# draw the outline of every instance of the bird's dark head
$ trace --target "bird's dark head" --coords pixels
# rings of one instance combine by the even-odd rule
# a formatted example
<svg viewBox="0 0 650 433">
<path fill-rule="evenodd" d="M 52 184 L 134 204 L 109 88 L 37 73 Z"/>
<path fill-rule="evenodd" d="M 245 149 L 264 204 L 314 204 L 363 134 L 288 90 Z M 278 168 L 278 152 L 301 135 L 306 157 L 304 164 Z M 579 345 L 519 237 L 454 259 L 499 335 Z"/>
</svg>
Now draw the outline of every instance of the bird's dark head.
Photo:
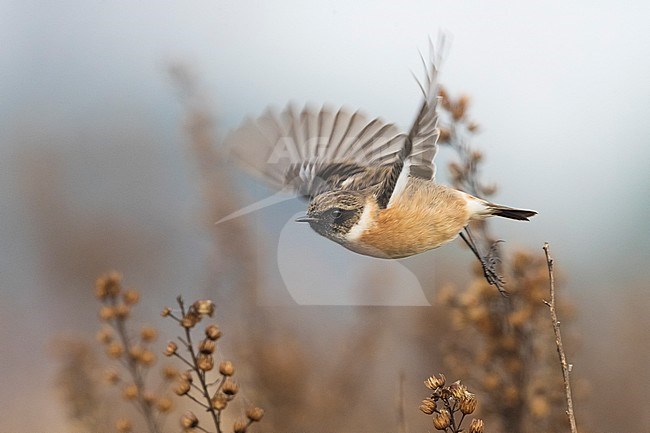
<svg viewBox="0 0 650 433">
<path fill-rule="evenodd" d="M 366 202 L 366 197 L 361 193 L 354 191 L 329 191 L 313 198 L 309 205 L 306 216 L 296 219 L 297 222 L 308 222 L 312 228 L 314 230 L 321 235 L 340 243 L 346 242 L 346 236 L 350 231 L 359 221 L 363 213 Z"/>
</svg>

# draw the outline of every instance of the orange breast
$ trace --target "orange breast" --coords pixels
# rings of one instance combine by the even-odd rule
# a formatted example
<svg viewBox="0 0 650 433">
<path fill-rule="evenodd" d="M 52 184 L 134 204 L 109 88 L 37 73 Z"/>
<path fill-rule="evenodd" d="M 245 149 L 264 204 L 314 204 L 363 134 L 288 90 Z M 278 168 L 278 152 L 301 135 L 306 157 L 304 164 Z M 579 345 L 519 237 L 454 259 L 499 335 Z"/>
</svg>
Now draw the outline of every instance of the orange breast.
<svg viewBox="0 0 650 433">
<path fill-rule="evenodd" d="M 468 222 L 470 217 L 465 199 L 456 191 L 443 186 L 428 182 L 426 185 L 415 185 L 419 188 L 408 188 L 399 200 L 386 209 L 374 209 L 374 223 L 369 225 L 357 241 L 357 248 L 366 250 L 360 252 L 378 257 L 393 258 L 402 258 L 436 248 L 454 239 Z"/>
</svg>

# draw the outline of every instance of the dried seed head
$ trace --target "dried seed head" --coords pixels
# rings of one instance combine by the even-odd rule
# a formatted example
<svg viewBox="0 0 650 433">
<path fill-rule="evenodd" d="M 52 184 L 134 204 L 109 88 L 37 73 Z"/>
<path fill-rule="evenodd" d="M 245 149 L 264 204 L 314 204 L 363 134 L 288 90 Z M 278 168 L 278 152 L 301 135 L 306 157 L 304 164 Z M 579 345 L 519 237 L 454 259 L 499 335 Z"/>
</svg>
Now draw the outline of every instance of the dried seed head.
<svg viewBox="0 0 650 433">
<path fill-rule="evenodd" d="M 193 381 L 192 370 L 187 370 L 180 374 L 180 379 L 186 381 L 191 384 Z"/>
<path fill-rule="evenodd" d="M 476 122 L 470 122 L 467 126 L 468 131 L 474 133 L 478 131 L 480 127 Z"/>
<path fill-rule="evenodd" d="M 467 390 L 466 386 L 462 385 L 460 380 L 455 382 L 449 386 L 449 389 L 451 393 L 451 396 L 459 400 L 463 398 L 467 392 Z"/>
<path fill-rule="evenodd" d="M 460 399 L 460 403 L 459 408 L 462 413 L 466 415 L 474 412 L 476 408 L 477 404 L 477 400 L 474 394 L 468 393 Z"/>
<path fill-rule="evenodd" d="M 104 373 L 104 378 L 106 382 L 112 385 L 117 384 L 120 380 L 120 379 L 118 371 L 113 368 L 108 368 Z"/>
<path fill-rule="evenodd" d="M 104 326 L 97 332 L 96 337 L 97 341 L 101 343 L 107 344 L 113 341 L 113 333 L 112 329 L 108 326 Z"/>
<path fill-rule="evenodd" d="M 126 305 L 133 305 L 138 303 L 140 299 L 140 295 L 139 294 L 136 290 L 130 289 L 123 293 L 122 298 L 123 296 L 123 300 Z"/>
<path fill-rule="evenodd" d="M 129 354 L 132 359 L 138 362 L 144 350 L 141 346 L 136 345 L 129 348 Z"/>
<path fill-rule="evenodd" d="M 231 376 L 234 374 L 235 370 L 233 365 L 232 362 L 228 361 L 222 361 L 219 365 L 219 373 L 225 376 Z"/>
<path fill-rule="evenodd" d="M 246 415 L 249 420 L 253 422 L 258 422 L 262 419 L 264 414 L 264 410 L 258 407 L 251 407 L 253 408 L 249 408 L 246 412 Z"/>
<path fill-rule="evenodd" d="M 115 310 L 113 307 L 107 306 L 102 306 L 99 311 L 99 316 L 100 320 L 105 321 L 109 321 L 113 319 L 116 315 Z"/>
<path fill-rule="evenodd" d="M 183 317 L 181 321 L 181 325 L 185 328 L 190 329 L 194 327 L 200 320 L 200 316 L 195 312 L 191 310 Z"/>
<path fill-rule="evenodd" d="M 248 425 L 246 421 L 239 419 L 237 420 L 236 420 L 233 426 L 233 429 L 234 433 L 242 433 L 246 432 Z"/>
<path fill-rule="evenodd" d="M 430 377 L 424 382 L 426 387 L 432 390 L 435 390 L 440 387 L 444 386 L 445 382 L 445 377 L 444 375 L 440 373 L 440 378 L 436 378 L 435 375 L 434 375 Z"/>
<path fill-rule="evenodd" d="M 433 414 L 433 423 L 434 427 L 438 430 L 443 430 L 447 429 L 450 425 L 451 421 L 451 417 L 449 411 L 445 409 L 441 409 L 440 411 Z"/>
<path fill-rule="evenodd" d="M 239 385 L 233 381 L 229 378 L 227 379 L 226 379 L 222 387 L 222 392 L 227 395 L 231 396 L 236 394 L 237 393 L 239 389 Z"/>
<path fill-rule="evenodd" d="M 422 404 L 419 408 L 422 412 L 428 415 L 429 415 L 433 414 L 436 408 L 436 403 L 431 398 L 427 398 L 422 401 Z"/>
<path fill-rule="evenodd" d="M 113 297 L 120 293 L 120 289 L 121 281 L 122 277 L 120 273 L 113 271 L 99 277 L 96 281 L 95 290 L 96 288 L 96 295 L 101 301 L 109 297 Z"/>
<path fill-rule="evenodd" d="M 164 353 L 166 357 L 167 356 L 171 356 L 177 353 L 177 351 L 178 347 L 176 343 L 172 341 L 170 341 L 167 345 Z"/>
<path fill-rule="evenodd" d="M 182 416 L 180 421 L 182 428 L 186 430 L 191 429 L 199 425 L 199 421 L 196 415 L 191 411 L 186 411 Z"/>
<path fill-rule="evenodd" d="M 197 366 L 200 370 L 205 371 L 209 371 L 213 369 L 214 365 L 214 359 L 212 355 L 204 354 L 200 354 L 198 357 L 197 362 Z"/>
<path fill-rule="evenodd" d="M 174 366 L 165 365 L 162 370 L 162 375 L 163 379 L 168 380 L 172 380 L 177 378 L 180 374 L 177 368 L 173 367 Z"/>
<path fill-rule="evenodd" d="M 216 348 L 216 344 L 214 340 L 207 339 L 200 341 L 199 348 L 199 352 L 205 354 L 209 354 L 207 355 L 213 354 Z"/>
<path fill-rule="evenodd" d="M 129 384 L 125 386 L 124 386 L 122 390 L 122 395 L 125 400 L 132 400 L 136 399 L 139 393 L 138 391 L 138 387 L 134 384 Z"/>
<path fill-rule="evenodd" d="M 174 389 L 175 394 L 179 395 L 177 396 L 182 396 L 187 394 L 190 391 L 191 387 L 191 383 L 185 380 L 180 380 Z"/>
<path fill-rule="evenodd" d="M 162 317 L 166 317 L 170 315 L 171 313 L 171 309 L 168 307 L 164 307 L 162 311 L 161 310 L 161 315 Z"/>
<path fill-rule="evenodd" d="M 206 315 L 212 317 L 214 313 L 215 307 L 214 303 L 210 300 L 198 300 L 192 306 L 196 312 L 200 315 Z"/>
<path fill-rule="evenodd" d="M 211 399 L 211 403 L 214 410 L 220 411 L 224 410 L 227 406 L 228 402 L 228 400 L 226 396 L 222 394 L 218 394 Z"/>
<path fill-rule="evenodd" d="M 114 308 L 115 312 L 115 316 L 121 319 L 125 319 L 129 317 L 131 309 L 128 305 L 124 304 L 120 304 L 115 307 Z"/>
<path fill-rule="evenodd" d="M 211 340 L 217 341 L 220 338 L 222 334 L 220 330 L 217 325 L 212 324 L 208 326 L 207 326 L 205 330 L 206 337 Z"/>
<path fill-rule="evenodd" d="M 164 413 L 169 413 L 173 407 L 173 403 L 172 400 L 166 397 L 162 397 L 156 400 L 156 408 L 159 412 Z"/>
<path fill-rule="evenodd" d="M 124 353 L 124 349 L 122 345 L 121 344 L 116 342 L 112 342 L 107 346 L 106 351 L 107 355 L 111 358 L 116 359 L 120 357 Z"/>
<path fill-rule="evenodd" d="M 156 402 L 157 398 L 157 397 L 154 392 L 149 391 L 145 391 L 143 394 L 143 399 L 146 404 L 150 406 L 151 406 Z"/>
<path fill-rule="evenodd" d="M 131 433 L 133 430 L 133 426 L 130 420 L 126 418 L 121 418 L 116 421 L 116 428 L 119 433 Z"/>
<path fill-rule="evenodd" d="M 154 364 L 156 359 L 156 358 L 153 352 L 147 349 L 143 350 L 138 360 L 141 364 L 148 367 Z"/>
<path fill-rule="evenodd" d="M 152 342 L 156 339 L 157 335 L 157 331 L 156 328 L 149 326 L 143 326 L 140 332 L 140 336 L 143 342 Z"/>
<path fill-rule="evenodd" d="M 470 425 L 469 429 L 469 433 L 483 433 L 484 429 L 484 422 L 480 419 L 473 419 Z"/>
</svg>

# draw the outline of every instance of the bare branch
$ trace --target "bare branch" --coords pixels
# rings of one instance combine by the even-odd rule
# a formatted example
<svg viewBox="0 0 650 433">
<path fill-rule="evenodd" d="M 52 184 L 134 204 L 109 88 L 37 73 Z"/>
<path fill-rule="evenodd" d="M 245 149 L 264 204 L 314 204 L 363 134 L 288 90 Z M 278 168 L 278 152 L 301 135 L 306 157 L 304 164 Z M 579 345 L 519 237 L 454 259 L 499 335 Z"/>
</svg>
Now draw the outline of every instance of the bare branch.
<svg viewBox="0 0 650 433">
<path fill-rule="evenodd" d="M 569 419 L 571 431 L 573 433 L 578 433 L 575 419 L 570 382 L 570 374 L 571 366 L 567 361 L 562 342 L 560 328 L 560 323 L 557 316 L 556 308 L 555 285 L 553 265 L 554 265 L 553 259 L 550 254 L 550 248 L 548 243 L 544 243 L 543 247 L 546 257 L 549 276 L 550 296 L 550 301 L 544 301 L 549 308 L 556 342 L 557 350 L 561 365 L 567 403 L 567 415 Z"/>
</svg>

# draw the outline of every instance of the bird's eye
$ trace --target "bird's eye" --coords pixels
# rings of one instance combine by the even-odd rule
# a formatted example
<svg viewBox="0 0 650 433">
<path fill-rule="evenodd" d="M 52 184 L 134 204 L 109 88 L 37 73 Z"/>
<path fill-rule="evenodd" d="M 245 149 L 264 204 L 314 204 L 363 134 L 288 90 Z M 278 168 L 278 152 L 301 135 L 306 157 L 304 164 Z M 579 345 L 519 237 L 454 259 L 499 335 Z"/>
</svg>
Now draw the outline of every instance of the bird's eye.
<svg viewBox="0 0 650 433">
<path fill-rule="evenodd" d="M 334 218 L 338 218 L 341 217 L 342 213 L 343 212 L 339 209 L 333 209 L 331 213 Z"/>
</svg>

